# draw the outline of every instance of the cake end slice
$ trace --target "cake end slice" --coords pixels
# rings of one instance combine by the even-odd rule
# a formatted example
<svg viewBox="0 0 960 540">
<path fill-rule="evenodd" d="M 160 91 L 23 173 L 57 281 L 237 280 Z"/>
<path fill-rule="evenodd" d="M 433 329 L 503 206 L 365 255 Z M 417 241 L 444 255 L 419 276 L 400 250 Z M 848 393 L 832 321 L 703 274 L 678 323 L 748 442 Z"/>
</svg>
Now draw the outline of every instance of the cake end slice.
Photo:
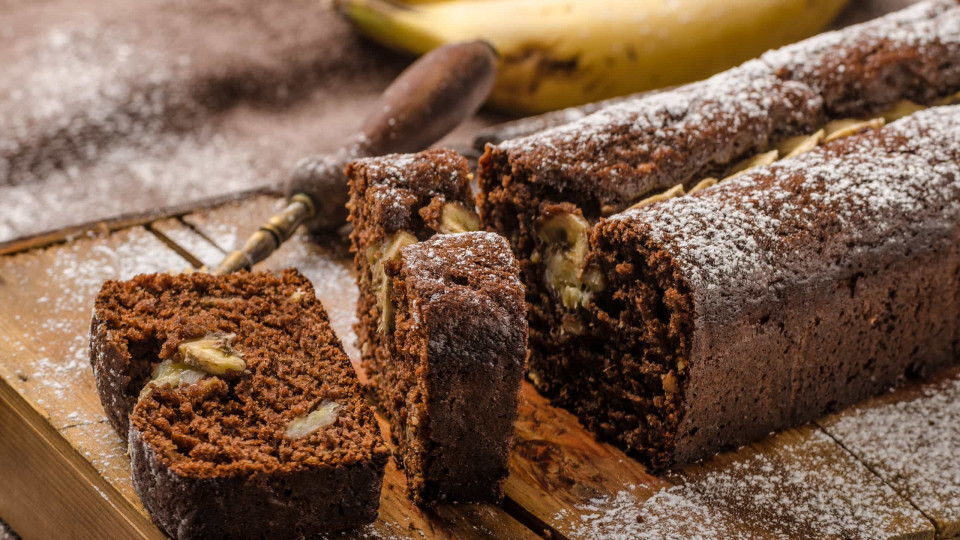
<svg viewBox="0 0 960 540">
<path fill-rule="evenodd" d="M 309 281 L 293 269 L 280 274 L 243 272 L 220 277 L 205 274 L 141 275 L 127 282 L 107 281 L 96 300 L 91 339 L 92 362 L 101 399 L 111 421 L 128 442 L 134 487 L 156 523 L 174 538 L 298 538 L 357 526 L 376 519 L 387 452 L 372 412 L 364 401 L 359 381 Z"/>
<path fill-rule="evenodd" d="M 412 497 L 419 504 L 441 501 L 471 502 L 500 500 L 513 438 L 526 352 L 527 331 L 523 293 L 518 266 L 505 239 L 493 233 L 476 232 L 438 236 L 403 249 L 400 259 L 387 267 L 396 306 L 395 351 L 392 361 L 383 365 L 383 402 L 392 421 L 393 435 L 399 446 L 397 457 L 405 472 Z"/>
</svg>

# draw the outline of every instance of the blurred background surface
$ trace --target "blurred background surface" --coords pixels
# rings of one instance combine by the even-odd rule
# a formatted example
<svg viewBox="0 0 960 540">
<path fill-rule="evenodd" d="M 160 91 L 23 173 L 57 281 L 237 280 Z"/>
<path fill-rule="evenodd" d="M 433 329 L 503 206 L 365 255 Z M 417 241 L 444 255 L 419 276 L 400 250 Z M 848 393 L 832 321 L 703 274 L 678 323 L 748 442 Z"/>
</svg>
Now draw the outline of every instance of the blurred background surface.
<svg viewBox="0 0 960 540">
<path fill-rule="evenodd" d="M 331 151 L 361 123 L 370 104 L 413 57 L 391 51 L 360 36 L 330 2 L 311 0 L 212 0 L 200 3 L 183 0 L 149 0 L 133 3 L 116 0 L 1 0 L 0 5 L 0 183 L 0 243 L 54 229 L 280 183 L 294 163 L 307 155 Z M 856 0 L 837 18 L 836 26 L 861 21 L 912 3 L 908 0 Z M 510 117 L 486 110 L 442 141 L 446 145 L 466 146 L 477 129 Z"/>
</svg>

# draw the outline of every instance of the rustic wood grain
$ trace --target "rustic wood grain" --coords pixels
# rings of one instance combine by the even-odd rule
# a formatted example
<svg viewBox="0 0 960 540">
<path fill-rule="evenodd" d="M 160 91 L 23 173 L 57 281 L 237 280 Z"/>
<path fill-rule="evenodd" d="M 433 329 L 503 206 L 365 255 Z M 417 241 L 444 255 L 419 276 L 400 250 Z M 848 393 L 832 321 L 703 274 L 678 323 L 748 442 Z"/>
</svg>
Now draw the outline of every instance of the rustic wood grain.
<svg viewBox="0 0 960 540">
<path fill-rule="evenodd" d="M 926 519 L 823 433 L 809 425 L 789 430 L 740 449 L 659 477 L 652 476 L 640 465 L 608 444 L 600 444 L 583 431 L 570 413 L 551 407 L 528 386 L 518 425 L 518 442 L 508 483 L 508 494 L 528 511 L 543 517 L 553 529 L 571 538 L 601 538 L 614 535 L 688 538 L 692 537 L 717 538 L 933 538 L 933 527 Z"/>
<path fill-rule="evenodd" d="M 67 242 L 91 234 L 104 235 L 111 232 L 148 224 L 154 221 L 221 205 L 225 202 L 249 198 L 253 195 L 278 192 L 279 188 L 274 185 L 208 197 L 179 204 L 157 208 L 142 212 L 136 212 L 115 216 L 108 219 L 100 219 L 72 225 L 0 242 L 0 255 L 7 255 Z"/>
<path fill-rule="evenodd" d="M 952 538 L 960 535 L 960 367 L 955 367 L 922 383 L 916 382 L 817 421 L 821 427 L 905 497 L 936 524 L 938 538 Z"/>
<path fill-rule="evenodd" d="M 774 537 L 820 538 L 934 538 L 932 523 L 818 428 L 803 426 L 679 472 L 659 477 L 650 475 L 643 466 L 610 445 L 597 442 L 568 412 L 553 407 L 527 383 L 517 428 L 517 446 L 511 458 L 511 475 L 507 482 L 505 508 L 536 531 L 572 538 L 639 537 L 767 538 Z M 311 239 L 302 233 L 292 239 L 257 269 L 299 268 L 314 284 L 355 366 L 360 361 L 352 328 L 355 296 L 352 264 L 344 237 Z M 227 251 L 241 244 L 248 234 L 283 205 L 278 198 L 260 197 L 183 217 L 185 221 Z"/>
<path fill-rule="evenodd" d="M 4 487 L 0 492 L 0 513 L 23 538 L 67 538 L 96 540 L 107 538 L 165 539 L 144 513 L 98 473 L 92 464 L 36 412 L 35 408 L 5 382 L 0 380 L 0 474 Z"/>
<path fill-rule="evenodd" d="M 226 254 L 208 239 L 197 233 L 194 229 L 177 217 L 173 217 L 151 222 L 147 228 L 197 268 L 216 268 Z"/>
<path fill-rule="evenodd" d="M 0 383 L 12 389 L 29 407 L 19 409 L 21 424 L 29 425 L 35 436 L 22 438 L 20 449 L 38 457 L 20 465 L 9 453 L 2 456 L 3 466 L 35 480 L 26 482 L 13 498 L 4 500 L 0 513 L 12 520 L 14 529 L 37 538 L 91 537 L 101 526 L 103 531 L 127 531 L 130 537 L 134 532 L 123 522 L 138 522 L 141 539 L 162 537 L 144 513 L 129 481 L 129 473 L 121 474 L 118 469 L 129 469 L 119 438 L 106 425 L 89 366 L 87 344 L 92 299 L 105 279 L 122 276 L 129 277 L 138 272 L 184 267 L 186 262 L 145 229 L 135 227 L 107 237 L 89 235 L 70 243 L 43 250 L 36 250 L 0 259 Z M 95 522 L 73 518 L 71 513 L 52 513 L 52 509 L 64 506 L 83 506 Z M 57 489 L 44 481 L 60 470 L 64 476 L 64 489 Z M 97 509 L 105 499 L 113 508 L 112 521 L 104 518 Z M 8 440 L 15 424 L 2 422 L 0 439 Z M 43 527 L 54 527 L 64 535 L 33 534 L 50 530 Z M 35 497 L 42 497 L 42 503 L 23 504 Z M 5 415 L 11 410 L 10 399 L 4 402 Z"/>
</svg>

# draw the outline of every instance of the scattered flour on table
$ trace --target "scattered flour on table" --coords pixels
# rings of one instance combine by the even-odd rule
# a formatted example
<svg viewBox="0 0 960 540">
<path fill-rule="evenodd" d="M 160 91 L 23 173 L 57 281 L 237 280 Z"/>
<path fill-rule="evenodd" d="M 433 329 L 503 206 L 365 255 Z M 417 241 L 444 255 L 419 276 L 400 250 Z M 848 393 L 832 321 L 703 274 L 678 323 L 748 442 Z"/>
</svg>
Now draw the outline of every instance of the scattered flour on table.
<svg viewBox="0 0 960 540">
<path fill-rule="evenodd" d="M 127 453 L 119 437 L 109 423 L 105 419 L 101 422 L 71 428 L 72 440 L 74 445 L 105 479 L 113 486 L 121 489 L 125 487 L 132 490 L 132 484 Z"/>
<path fill-rule="evenodd" d="M 845 459 L 837 459 L 836 446 L 829 437 L 817 429 L 801 440 L 779 445 L 775 452 L 755 453 L 710 472 L 690 474 L 680 484 L 662 489 L 644 501 L 636 495 L 637 485 L 613 495 L 592 499 L 578 506 L 579 515 L 569 536 L 586 539 L 676 539 L 829 538 L 867 539 L 896 533 L 900 527 L 912 525 L 921 530 L 926 524 L 924 517 L 911 509 L 903 509 L 907 516 L 889 508 L 889 501 L 898 498 L 890 488 L 876 482 L 864 467 Z M 556 519 L 570 519 L 569 513 L 561 512 Z"/>
<path fill-rule="evenodd" d="M 188 252 L 196 257 L 203 265 L 212 270 L 218 266 L 226 255 L 212 243 L 208 240 L 196 234 L 193 230 L 183 226 L 176 226 L 168 229 L 158 230 L 176 244 L 182 247 Z"/>
<path fill-rule="evenodd" d="M 873 407 L 861 407 L 826 424 L 826 429 L 855 454 L 877 471 L 918 507 L 942 521 L 960 521 L 960 375 L 938 383 L 925 385 L 920 396 L 911 400 L 885 404 Z"/>
<path fill-rule="evenodd" d="M 5 78 L 0 84 L 0 122 L 5 127 L 0 136 L 0 185 L 15 185 L 46 177 L 61 168 L 63 163 L 96 160 L 113 142 L 122 138 L 125 143 L 136 141 L 145 143 L 170 125 L 172 109 L 191 109 L 184 91 L 176 91 L 173 82 L 181 68 L 190 64 L 185 57 L 172 62 L 159 51 L 132 46 L 138 39 L 94 20 L 74 22 L 51 28 L 34 38 L 16 43 L 18 61 L 5 68 Z"/>
<path fill-rule="evenodd" d="M 52 170 L 37 178 L 15 185 L 0 184 L 0 199 L 5 210 L 0 214 L 0 242 L 34 231 L 38 211 L 42 211 L 42 219 L 45 229 L 57 228 L 95 219 L 104 216 L 146 211 L 183 202 L 273 183 L 278 178 L 261 175 L 254 164 L 254 155 L 246 149 L 236 147 L 223 137 L 204 130 L 190 133 L 168 133 L 151 138 L 150 144 L 134 141 L 118 144 L 103 152 L 95 163 Z"/>
<path fill-rule="evenodd" d="M 57 259 L 47 268 L 36 268 L 36 272 L 43 272 L 41 281 L 47 284 L 47 294 L 35 299 L 35 306 L 24 306 L 25 310 L 32 310 L 40 322 L 38 336 L 29 341 L 31 350 L 40 357 L 33 365 L 33 373 L 27 373 L 42 395 L 36 401 L 66 425 L 90 424 L 103 420 L 101 411 L 92 417 L 74 409 L 76 386 L 83 385 L 92 388 L 94 384 L 89 364 L 89 327 L 94 298 L 106 279 L 129 279 L 136 274 L 185 269 L 185 261 L 149 233 L 133 231 L 125 237 L 129 240 L 112 247 L 103 242 L 76 241 L 56 247 Z M 35 280 L 35 274 L 31 272 L 18 274 L 25 287 Z M 58 341 L 52 343 L 41 340 L 39 336 L 59 336 Z M 31 337 L 28 326 L 26 338 Z"/>
<path fill-rule="evenodd" d="M 111 216 L 143 211 L 278 182 L 282 171 L 259 171 L 254 163 L 261 141 L 242 148 L 216 133 L 217 125 L 204 121 L 209 115 L 195 100 L 189 83 L 190 58 L 148 48 L 124 31 L 92 20 L 65 24 L 18 43 L 18 61 L 5 68 L 0 95 L 0 241 Z"/>
</svg>

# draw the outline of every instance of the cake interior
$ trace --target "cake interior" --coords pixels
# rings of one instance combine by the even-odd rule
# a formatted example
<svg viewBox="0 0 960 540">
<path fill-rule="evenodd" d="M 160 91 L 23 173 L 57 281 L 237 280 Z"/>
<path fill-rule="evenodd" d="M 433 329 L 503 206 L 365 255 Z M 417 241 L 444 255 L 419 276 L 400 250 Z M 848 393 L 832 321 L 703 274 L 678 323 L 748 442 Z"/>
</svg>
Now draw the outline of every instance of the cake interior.
<svg viewBox="0 0 960 540">
<path fill-rule="evenodd" d="M 387 337 L 393 354 L 390 362 L 384 362 L 381 368 L 381 405 L 386 415 L 391 419 L 392 437 L 398 446 L 397 464 L 404 469 L 408 484 L 414 497 L 419 500 L 427 483 L 426 475 L 428 467 L 425 458 L 430 455 L 432 450 L 430 438 L 426 435 L 428 419 L 426 379 L 428 366 L 426 361 L 428 337 L 424 326 L 412 312 L 413 307 L 407 294 L 403 276 L 399 271 L 399 262 L 393 262 L 390 271 L 397 311 L 396 327 Z"/>
<path fill-rule="evenodd" d="M 678 434 L 687 379 L 694 320 L 693 298 L 673 259 L 664 251 L 632 235 L 613 245 L 602 237 L 594 255 L 608 279 L 608 291 L 589 306 L 592 328 L 602 346 L 593 350 L 599 357 L 594 359 L 594 365 L 603 366 L 596 398 L 586 400 L 595 410 L 582 410 L 587 417 L 596 419 L 594 429 L 638 452 L 656 468 L 669 465 Z M 623 253 L 631 254 L 628 261 L 623 260 Z"/>
<path fill-rule="evenodd" d="M 525 347 L 520 287 L 507 243 L 491 233 L 474 232 L 439 236 L 404 249 L 402 259 L 388 266 L 396 309 L 396 325 L 389 337 L 394 356 L 382 366 L 384 412 L 392 419 L 393 435 L 398 444 L 397 461 L 404 468 L 414 500 L 419 504 L 431 504 L 438 501 L 499 501 L 516 418 Z"/>
<path fill-rule="evenodd" d="M 358 324 L 353 325 L 361 346 L 362 364 L 372 387 L 380 389 L 381 359 L 391 356 L 389 337 L 391 333 L 394 306 L 388 302 L 390 283 L 385 277 L 384 265 L 399 255 L 399 248 L 429 238 L 444 228 L 444 209 L 449 205 L 458 205 L 472 215 L 469 176 L 466 160 L 451 150 L 435 149 L 412 155 L 396 155 L 370 160 L 363 160 L 350 164 L 347 171 L 351 189 L 350 220 L 354 226 L 351 236 L 360 291 L 357 307 Z M 390 311 L 384 318 L 381 310 Z"/>
<path fill-rule="evenodd" d="M 240 273 L 225 278 L 198 274 L 186 276 L 141 276 L 133 281 L 113 283 L 103 298 L 109 299 L 107 324 L 114 330 L 117 340 L 128 344 L 131 381 L 127 388 L 128 398 L 136 401 L 130 416 L 131 425 L 175 473 L 193 477 L 212 477 L 299 470 L 326 464 L 340 466 L 369 461 L 379 442 L 379 433 L 372 415 L 363 402 L 355 374 L 308 281 L 292 271 L 281 275 Z M 183 366 L 179 344 L 213 335 L 231 335 L 234 354 L 242 359 L 245 370 L 198 374 L 188 385 L 153 384 L 148 381 L 164 361 Z M 304 429 L 305 422 L 315 429 Z"/>
</svg>

